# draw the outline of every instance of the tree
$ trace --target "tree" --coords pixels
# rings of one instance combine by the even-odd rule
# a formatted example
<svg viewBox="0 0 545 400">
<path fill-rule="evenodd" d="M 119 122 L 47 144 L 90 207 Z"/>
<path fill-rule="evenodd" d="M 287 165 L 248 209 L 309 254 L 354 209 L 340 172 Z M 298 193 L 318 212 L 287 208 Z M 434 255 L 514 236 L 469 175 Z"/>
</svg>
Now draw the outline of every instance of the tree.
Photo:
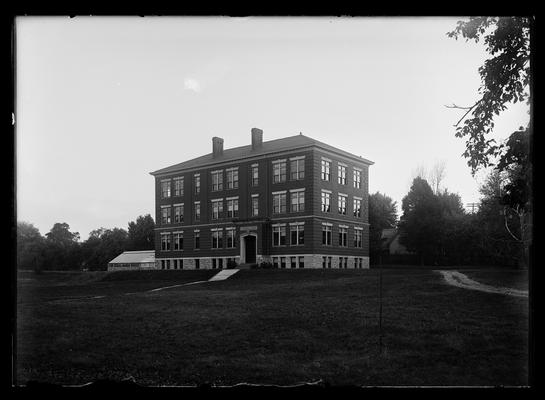
<svg viewBox="0 0 545 400">
<path fill-rule="evenodd" d="M 429 181 L 432 188 L 435 194 L 437 195 L 440 193 L 441 183 L 445 177 L 446 163 L 443 159 L 440 161 L 436 162 L 429 172 Z"/>
<path fill-rule="evenodd" d="M 439 203 L 430 186 L 426 180 L 418 177 L 413 180 L 412 185 L 408 194 L 402 199 L 402 205 L 403 215 L 401 216 L 399 225 L 400 231 L 400 243 L 407 247 L 408 250 L 418 253 L 421 264 L 432 261 L 438 244 L 439 229 L 437 222 L 440 218 L 441 211 Z"/>
<path fill-rule="evenodd" d="M 370 235 L 370 254 L 373 259 L 380 255 L 382 231 L 385 229 L 395 227 L 397 220 L 397 204 L 389 197 L 379 192 L 369 195 L 369 219 L 370 227 L 369 231 Z"/>
<path fill-rule="evenodd" d="M 108 262 L 126 250 L 128 246 L 128 234 L 126 230 L 119 228 L 108 229 L 102 228 L 91 231 L 88 238 L 82 245 L 83 261 L 86 268 L 90 270 L 106 270 Z"/>
<path fill-rule="evenodd" d="M 19 269 L 32 270 L 39 272 L 42 270 L 42 266 L 44 246 L 44 238 L 33 224 L 21 221 L 17 223 L 17 266 Z"/>
<path fill-rule="evenodd" d="M 492 56 L 478 69 L 482 82 L 478 92 L 480 97 L 472 106 L 461 107 L 454 104 L 449 107 L 466 110 L 455 125 L 456 129 L 456 136 L 462 138 L 466 137 L 466 149 L 462 156 L 467 158 L 473 174 L 480 168 L 493 165 L 493 159 L 501 154 L 504 149 L 492 139 L 486 139 L 486 135 L 490 134 L 494 127 L 494 117 L 507 108 L 507 104 L 525 100 L 532 107 L 532 95 L 529 89 L 531 75 L 530 56 L 530 31 L 533 24 L 533 18 L 517 17 L 473 17 L 466 21 L 459 21 L 456 28 L 447 35 L 456 39 L 460 37 L 477 42 L 481 39 L 485 42 L 487 52 Z"/>
<path fill-rule="evenodd" d="M 137 217 L 136 221 L 129 222 L 128 227 L 128 237 L 130 250 L 152 250 L 155 248 L 154 233 L 155 224 L 153 219 L 150 214 L 145 214 L 147 215 Z"/>
<path fill-rule="evenodd" d="M 44 258 L 45 268 L 52 270 L 81 269 L 81 258 L 79 253 L 80 249 L 78 241 L 80 237 L 78 232 L 70 232 L 68 223 L 55 223 L 51 230 L 46 234 Z"/>
</svg>

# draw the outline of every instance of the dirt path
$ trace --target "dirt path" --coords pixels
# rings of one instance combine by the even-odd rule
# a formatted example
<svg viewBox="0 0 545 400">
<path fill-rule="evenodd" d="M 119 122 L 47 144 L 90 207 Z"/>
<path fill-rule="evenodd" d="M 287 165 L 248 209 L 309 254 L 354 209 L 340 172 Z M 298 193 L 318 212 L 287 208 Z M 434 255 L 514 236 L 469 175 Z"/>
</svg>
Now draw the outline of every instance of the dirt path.
<svg viewBox="0 0 545 400">
<path fill-rule="evenodd" d="M 436 270 L 436 272 L 440 273 L 448 284 L 465 289 L 482 291 L 489 293 L 494 293 L 522 297 L 528 297 L 528 291 L 502 287 L 497 287 L 483 284 L 469 278 L 464 274 L 457 271 L 443 270 Z"/>
</svg>

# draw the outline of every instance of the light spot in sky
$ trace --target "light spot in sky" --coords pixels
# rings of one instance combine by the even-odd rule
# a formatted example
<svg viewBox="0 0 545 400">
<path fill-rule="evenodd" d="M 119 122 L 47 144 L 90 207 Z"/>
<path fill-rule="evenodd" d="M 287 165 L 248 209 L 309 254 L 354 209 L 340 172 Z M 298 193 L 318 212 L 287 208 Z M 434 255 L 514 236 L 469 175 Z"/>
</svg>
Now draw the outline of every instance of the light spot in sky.
<svg viewBox="0 0 545 400">
<path fill-rule="evenodd" d="M 199 82 L 195 79 L 191 78 L 186 78 L 184 81 L 184 88 L 188 90 L 191 90 L 197 93 L 198 93 L 201 91 L 201 87 Z"/>
</svg>

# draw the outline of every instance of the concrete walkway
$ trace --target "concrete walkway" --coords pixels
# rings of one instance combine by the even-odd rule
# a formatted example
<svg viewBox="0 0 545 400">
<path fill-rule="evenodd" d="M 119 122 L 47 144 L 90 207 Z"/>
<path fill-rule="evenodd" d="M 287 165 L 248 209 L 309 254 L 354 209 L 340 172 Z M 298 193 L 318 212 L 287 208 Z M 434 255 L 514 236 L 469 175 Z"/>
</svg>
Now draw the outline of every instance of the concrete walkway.
<svg viewBox="0 0 545 400">
<path fill-rule="evenodd" d="M 443 270 L 434 270 L 442 275 L 447 284 L 465 289 L 482 291 L 483 292 L 501 294 L 519 297 L 528 297 L 528 291 L 520 290 L 509 288 L 492 286 L 480 283 L 467 277 L 466 275 L 457 271 Z"/>
<path fill-rule="evenodd" d="M 225 269 L 227 270 L 222 270 L 217 274 L 210 278 L 208 281 L 218 281 L 227 279 L 236 273 L 239 272 L 239 269 Z"/>
<path fill-rule="evenodd" d="M 172 288 L 195 284 L 208 282 L 215 281 L 219 281 L 227 279 L 236 273 L 239 272 L 239 269 L 230 269 L 226 270 L 221 270 L 220 272 L 213 276 L 207 281 L 199 281 L 182 284 L 164 287 L 157 288 L 155 289 L 149 290 L 149 292 L 154 292 Z"/>
</svg>

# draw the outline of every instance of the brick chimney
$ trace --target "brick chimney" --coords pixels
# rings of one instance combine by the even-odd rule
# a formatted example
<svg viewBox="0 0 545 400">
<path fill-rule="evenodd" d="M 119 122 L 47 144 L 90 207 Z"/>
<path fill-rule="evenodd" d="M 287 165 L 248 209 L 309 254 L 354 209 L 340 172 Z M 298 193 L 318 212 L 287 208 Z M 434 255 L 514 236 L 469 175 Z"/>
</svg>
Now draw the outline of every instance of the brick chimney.
<svg viewBox="0 0 545 400">
<path fill-rule="evenodd" d="M 252 149 L 257 149 L 257 148 L 261 147 L 263 140 L 263 131 L 260 129 L 256 128 L 252 128 L 251 131 Z"/>
<path fill-rule="evenodd" d="M 212 139 L 213 147 L 213 157 L 221 156 L 223 153 L 223 144 L 224 140 L 221 138 L 217 137 L 213 137 Z"/>
</svg>

